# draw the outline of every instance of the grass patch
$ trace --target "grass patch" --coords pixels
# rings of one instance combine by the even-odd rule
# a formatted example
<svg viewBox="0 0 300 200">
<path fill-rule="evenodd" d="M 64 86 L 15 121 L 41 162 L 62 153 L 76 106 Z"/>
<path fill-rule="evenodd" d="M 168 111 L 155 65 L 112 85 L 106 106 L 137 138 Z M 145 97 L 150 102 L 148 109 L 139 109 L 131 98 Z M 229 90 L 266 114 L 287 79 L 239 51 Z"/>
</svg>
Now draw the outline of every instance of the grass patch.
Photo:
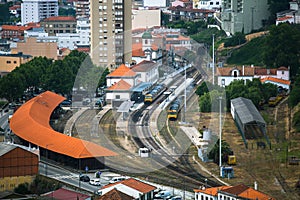
<svg viewBox="0 0 300 200">
<path fill-rule="evenodd" d="M 262 66 L 263 64 L 263 56 L 265 40 L 265 37 L 259 37 L 252 40 L 240 48 L 236 50 L 232 53 L 231 57 L 228 58 L 227 62 L 230 66 L 230 64 L 247 65 L 251 65 L 252 64 Z"/>
</svg>

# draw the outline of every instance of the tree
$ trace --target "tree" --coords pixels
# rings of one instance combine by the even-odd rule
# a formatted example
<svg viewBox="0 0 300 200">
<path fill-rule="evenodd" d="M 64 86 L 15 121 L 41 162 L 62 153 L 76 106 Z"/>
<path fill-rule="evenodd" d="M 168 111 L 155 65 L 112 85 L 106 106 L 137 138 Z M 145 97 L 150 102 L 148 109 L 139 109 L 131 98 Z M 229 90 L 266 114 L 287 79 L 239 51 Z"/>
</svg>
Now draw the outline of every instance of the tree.
<svg viewBox="0 0 300 200">
<path fill-rule="evenodd" d="M 225 39 L 224 46 L 224 47 L 228 47 L 233 46 L 244 44 L 246 41 L 245 35 L 243 33 L 239 32 L 238 32 L 233 35 L 235 36 L 231 36 L 233 37 L 227 39 L 226 41 Z"/>
<path fill-rule="evenodd" d="M 221 149 L 222 157 L 222 163 L 225 162 L 227 162 L 228 156 L 229 155 L 233 155 L 233 151 L 231 149 L 229 145 L 226 141 L 223 140 L 221 141 L 222 145 L 221 143 L 222 147 Z M 209 159 L 213 159 L 213 162 L 218 163 L 219 163 L 219 139 L 215 144 L 215 145 L 212 149 L 208 154 L 208 157 Z"/>
<path fill-rule="evenodd" d="M 268 0 L 269 8 L 270 13 L 269 24 L 275 24 L 275 21 L 277 17 L 276 14 L 281 11 L 288 10 L 289 8 L 289 4 L 290 0 Z"/>
<path fill-rule="evenodd" d="M 270 33 L 266 40 L 264 54 L 264 62 L 268 67 L 276 68 L 282 66 L 290 66 L 290 70 L 291 76 L 295 76 L 297 74 L 299 66 L 300 40 L 300 32 L 296 25 L 292 25 L 287 23 L 283 23 L 276 26 L 272 26 L 270 29 Z"/>
</svg>

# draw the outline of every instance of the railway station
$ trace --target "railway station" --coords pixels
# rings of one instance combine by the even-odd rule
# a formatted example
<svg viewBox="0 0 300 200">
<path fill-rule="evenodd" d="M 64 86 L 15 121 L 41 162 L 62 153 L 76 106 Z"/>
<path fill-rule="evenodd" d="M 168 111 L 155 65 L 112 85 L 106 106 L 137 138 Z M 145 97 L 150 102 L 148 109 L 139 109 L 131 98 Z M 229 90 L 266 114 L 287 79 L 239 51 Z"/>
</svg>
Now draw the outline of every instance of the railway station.
<svg viewBox="0 0 300 200">
<path fill-rule="evenodd" d="M 10 121 L 10 126 L 13 133 L 19 137 L 23 145 L 26 146 L 35 147 L 40 150 L 40 155 L 47 159 L 51 160 L 63 165 L 68 166 L 82 170 L 84 170 L 87 165 L 89 169 L 101 169 L 105 168 L 105 157 L 110 156 L 116 156 L 116 153 L 94 143 L 60 133 L 52 129 L 49 123 L 51 115 L 56 108 L 65 98 L 50 91 L 46 91 L 38 96 L 33 98 L 21 106 L 14 114 Z"/>
</svg>

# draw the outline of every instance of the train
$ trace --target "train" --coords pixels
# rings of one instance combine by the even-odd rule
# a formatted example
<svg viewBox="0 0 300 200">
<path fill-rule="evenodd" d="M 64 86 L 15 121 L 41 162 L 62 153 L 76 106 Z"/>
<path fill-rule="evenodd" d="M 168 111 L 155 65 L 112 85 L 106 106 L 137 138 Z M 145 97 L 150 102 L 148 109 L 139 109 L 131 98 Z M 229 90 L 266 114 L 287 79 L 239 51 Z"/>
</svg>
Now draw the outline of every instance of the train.
<svg viewBox="0 0 300 200">
<path fill-rule="evenodd" d="M 170 104 L 170 107 L 169 107 L 167 116 L 169 120 L 176 120 L 178 117 L 179 112 L 181 108 L 183 100 L 182 96 L 181 96 L 177 98 Z"/>
<path fill-rule="evenodd" d="M 269 107 L 275 107 L 283 98 L 283 97 L 279 95 L 275 97 L 270 97 L 269 101 L 268 102 Z"/>
<path fill-rule="evenodd" d="M 145 94 L 144 101 L 145 104 L 150 104 L 156 100 L 158 96 L 159 97 L 167 88 L 166 85 L 162 84 L 158 84 L 154 86 L 150 91 Z"/>
</svg>

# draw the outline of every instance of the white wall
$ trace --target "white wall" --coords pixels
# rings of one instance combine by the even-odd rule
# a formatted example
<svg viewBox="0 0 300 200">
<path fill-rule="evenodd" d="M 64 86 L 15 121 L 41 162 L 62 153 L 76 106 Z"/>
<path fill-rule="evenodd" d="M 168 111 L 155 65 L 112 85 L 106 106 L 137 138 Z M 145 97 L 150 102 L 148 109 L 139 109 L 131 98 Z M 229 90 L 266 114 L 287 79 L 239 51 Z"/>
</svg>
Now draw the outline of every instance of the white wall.
<svg viewBox="0 0 300 200">
<path fill-rule="evenodd" d="M 144 0 L 144 5 L 142 6 L 147 7 L 167 7 L 166 0 Z"/>
</svg>

